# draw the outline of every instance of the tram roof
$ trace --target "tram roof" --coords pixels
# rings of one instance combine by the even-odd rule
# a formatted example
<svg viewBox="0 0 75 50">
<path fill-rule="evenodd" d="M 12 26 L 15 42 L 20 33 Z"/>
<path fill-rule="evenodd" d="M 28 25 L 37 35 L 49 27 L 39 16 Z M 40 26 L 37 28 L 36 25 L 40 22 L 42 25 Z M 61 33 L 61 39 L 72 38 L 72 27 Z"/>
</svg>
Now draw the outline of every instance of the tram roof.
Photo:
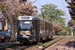
<svg viewBox="0 0 75 50">
<path fill-rule="evenodd" d="M 53 23 L 45 19 L 41 18 L 37 16 L 19 16 L 18 19 L 19 21 L 19 17 L 31 17 L 31 20 L 39 20 L 50 23 Z M 23 20 L 25 20 L 24 18 Z M 27 20 L 27 19 L 26 18 L 26 20 Z"/>
<path fill-rule="evenodd" d="M 39 20 L 50 23 L 53 23 L 45 19 L 38 17 L 37 16 L 38 20 Z"/>
</svg>

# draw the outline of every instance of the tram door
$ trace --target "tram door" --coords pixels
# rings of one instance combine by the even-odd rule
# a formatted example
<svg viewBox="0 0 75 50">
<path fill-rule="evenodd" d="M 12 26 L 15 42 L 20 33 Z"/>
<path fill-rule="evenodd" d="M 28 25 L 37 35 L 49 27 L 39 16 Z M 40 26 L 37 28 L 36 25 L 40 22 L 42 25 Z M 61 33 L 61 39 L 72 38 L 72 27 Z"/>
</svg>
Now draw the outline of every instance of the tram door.
<svg viewBox="0 0 75 50">
<path fill-rule="evenodd" d="M 40 21 L 39 20 L 35 20 L 35 24 L 36 34 L 36 40 L 40 41 L 38 40 L 40 40 L 39 36 L 40 32 Z"/>
</svg>

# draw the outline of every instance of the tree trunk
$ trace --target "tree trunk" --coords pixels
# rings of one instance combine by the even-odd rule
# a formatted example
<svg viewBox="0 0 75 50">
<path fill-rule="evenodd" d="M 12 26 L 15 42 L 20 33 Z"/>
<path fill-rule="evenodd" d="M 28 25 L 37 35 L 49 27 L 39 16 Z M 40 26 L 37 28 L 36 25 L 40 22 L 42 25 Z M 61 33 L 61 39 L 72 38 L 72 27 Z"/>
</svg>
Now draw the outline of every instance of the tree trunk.
<svg viewBox="0 0 75 50">
<path fill-rule="evenodd" d="M 74 36 L 75 34 L 75 27 L 74 25 L 73 30 Z"/>
<path fill-rule="evenodd" d="M 58 35 L 57 29 L 56 31 L 55 29 L 55 34 Z"/>
<path fill-rule="evenodd" d="M 74 34 L 75 36 L 75 21 L 74 19 L 73 28 Z"/>
<path fill-rule="evenodd" d="M 15 23 L 14 21 L 11 25 L 11 40 L 12 42 L 16 41 L 15 32 Z"/>
<path fill-rule="evenodd" d="M 74 37 L 75 35 L 75 31 L 73 31 Z"/>
</svg>

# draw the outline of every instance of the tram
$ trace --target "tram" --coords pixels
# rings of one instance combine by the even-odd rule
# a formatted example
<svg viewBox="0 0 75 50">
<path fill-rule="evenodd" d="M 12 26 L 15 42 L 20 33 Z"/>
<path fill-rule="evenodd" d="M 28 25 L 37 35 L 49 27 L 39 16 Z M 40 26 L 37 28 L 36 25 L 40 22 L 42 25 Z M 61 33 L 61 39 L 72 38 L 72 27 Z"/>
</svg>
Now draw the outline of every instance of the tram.
<svg viewBox="0 0 75 50">
<path fill-rule="evenodd" d="M 37 16 L 19 16 L 18 19 L 18 38 L 21 43 L 26 42 L 37 42 L 43 40 L 45 40 L 49 38 L 52 38 L 52 23 L 49 21 L 41 18 Z"/>
</svg>

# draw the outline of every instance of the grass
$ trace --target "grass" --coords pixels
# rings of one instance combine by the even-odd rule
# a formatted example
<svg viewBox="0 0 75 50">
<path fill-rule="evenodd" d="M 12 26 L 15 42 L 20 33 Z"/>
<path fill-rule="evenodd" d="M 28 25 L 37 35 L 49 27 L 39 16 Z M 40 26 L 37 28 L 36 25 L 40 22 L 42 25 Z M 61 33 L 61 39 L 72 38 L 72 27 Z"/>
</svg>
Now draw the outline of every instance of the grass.
<svg viewBox="0 0 75 50">
<path fill-rule="evenodd" d="M 39 42 L 37 44 L 37 48 L 41 46 L 43 47 L 47 46 Z"/>
<path fill-rule="evenodd" d="M 50 41 L 46 42 L 49 43 L 50 43 Z"/>
<path fill-rule="evenodd" d="M 0 46 L 1 47 L 3 48 L 5 46 Z"/>
</svg>

